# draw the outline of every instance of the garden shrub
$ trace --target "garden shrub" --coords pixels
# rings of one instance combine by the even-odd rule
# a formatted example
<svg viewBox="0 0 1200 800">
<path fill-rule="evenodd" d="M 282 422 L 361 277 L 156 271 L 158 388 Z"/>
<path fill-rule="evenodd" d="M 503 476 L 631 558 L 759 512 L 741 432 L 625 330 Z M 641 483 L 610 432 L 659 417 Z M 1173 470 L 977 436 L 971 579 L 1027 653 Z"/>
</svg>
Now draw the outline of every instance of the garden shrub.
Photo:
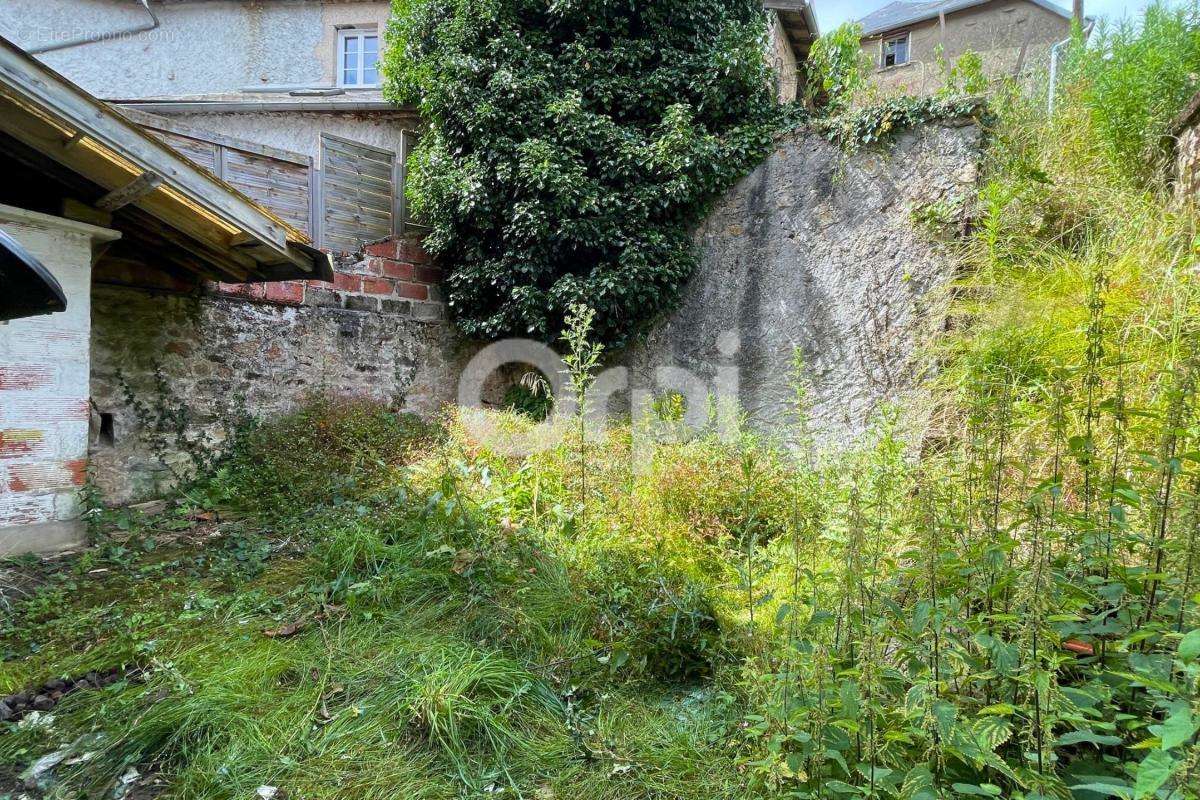
<svg viewBox="0 0 1200 800">
<path fill-rule="evenodd" d="M 254 510 L 286 514 L 302 512 L 313 506 L 364 498 L 379 487 L 391 484 L 415 447 L 435 436 L 434 429 L 413 415 L 394 412 L 386 404 L 370 399 L 318 395 L 292 413 L 254 424 L 237 436 L 231 453 L 214 481 L 217 493 L 227 495 L 234 504 Z"/>
<path fill-rule="evenodd" d="M 394 101 L 416 105 L 429 127 L 415 153 L 408 186 L 414 209 L 431 229 L 424 246 L 447 266 L 446 295 L 459 327 L 469 336 L 485 339 L 516 335 L 554 341 L 571 306 L 582 301 L 596 311 L 595 337 L 609 343 L 623 343 L 642 325 L 672 306 L 696 262 L 688 230 L 714 197 L 766 155 L 780 115 L 762 51 L 766 22 L 761 3 L 750 0 L 639 0 L 621 4 L 590 0 L 547 3 L 530 0 L 396 0 L 385 62 L 386 95 Z"/>
<path fill-rule="evenodd" d="M 811 103 L 820 103 L 833 113 L 849 108 L 858 92 L 867 86 L 869 62 L 861 47 L 862 27 L 859 23 L 846 22 L 834 30 L 823 35 L 813 44 L 806 65 L 808 79 L 806 83 L 807 100 Z"/>
<path fill-rule="evenodd" d="M 1107 152 L 1105 157 L 1125 178 L 1146 186 L 1146 178 L 1152 183 L 1160 171 L 1167 144 L 1164 138 L 1171 122 L 1195 91 L 1200 68 L 1200 9 L 1194 3 L 1175 8 L 1159 2 L 1152 3 L 1140 18 L 1128 18 L 1115 24 L 1102 24 L 1087 47 L 1077 46 L 1071 49 L 1062 92 L 1077 93 L 1081 106 L 1091 118 L 1092 129 Z"/>
</svg>

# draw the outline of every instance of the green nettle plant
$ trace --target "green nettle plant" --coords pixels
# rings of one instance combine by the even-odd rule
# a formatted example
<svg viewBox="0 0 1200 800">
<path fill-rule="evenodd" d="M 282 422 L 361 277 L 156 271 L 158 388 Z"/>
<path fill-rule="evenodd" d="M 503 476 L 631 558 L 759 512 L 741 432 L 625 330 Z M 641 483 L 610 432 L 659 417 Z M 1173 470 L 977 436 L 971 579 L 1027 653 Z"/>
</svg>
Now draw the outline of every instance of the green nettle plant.
<svg viewBox="0 0 1200 800">
<path fill-rule="evenodd" d="M 388 98 L 418 107 L 429 127 L 412 160 L 408 191 L 415 211 L 430 228 L 425 246 L 448 266 L 447 297 L 462 332 L 485 340 L 515 334 L 554 342 L 571 305 L 584 302 L 597 313 L 593 335 L 606 344 L 621 344 L 642 324 L 672 306 L 695 261 L 688 230 L 714 196 L 765 156 L 780 117 L 763 52 L 766 25 L 761 3 L 750 0 L 637 0 L 622 4 L 585 0 L 546 3 L 539 0 L 396 0 L 384 68 Z"/>
</svg>

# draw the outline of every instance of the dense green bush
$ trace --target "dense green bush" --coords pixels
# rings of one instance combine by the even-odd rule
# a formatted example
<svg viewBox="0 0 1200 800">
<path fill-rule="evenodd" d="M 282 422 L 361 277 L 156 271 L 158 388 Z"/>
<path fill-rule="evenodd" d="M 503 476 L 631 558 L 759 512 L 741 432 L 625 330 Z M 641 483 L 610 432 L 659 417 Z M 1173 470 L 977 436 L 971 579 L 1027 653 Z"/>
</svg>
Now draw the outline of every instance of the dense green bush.
<svg viewBox="0 0 1200 800">
<path fill-rule="evenodd" d="M 810 102 L 824 104 L 834 112 L 849 107 L 856 93 L 866 85 L 870 64 L 861 47 L 862 26 L 857 23 L 847 22 L 820 37 L 813 45 L 806 66 L 807 77 L 806 90 Z"/>
<path fill-rule="evenodd" d="M 340 503 L 367 496 L 378 487 L 394 481 L 396 472 L 416 446 L 429 440 L 434 430 L 413 415 L 395 413 L 385 404 L 370 399 L 318 396 L 290 414 L 255 424 L 237 434 L 231 451 L 210 485 L 212 493 L 246 509 L 284 514 L 303 512 L 315 505 Z"/>
<path fill-rule="evenodd" d="M 515 335 L 555 339 L 570 304 L 585 302 L 597 312 L 596 332 L 605 342 L 621 343 L 656 314 L 671 307 L 695 264 L 688 229 L 713 197 L 765 155 L 778 114 L 763 53 L 765 18 L 756 0 L 636 0 L 623 4 L 586 0 L 546 3 L 535 0 L 396 0 L 386 62 L 386 94 L 395 101 L 416 104 L 429 125 L 413 161 L 409 191 L 415 208 L 431 229 L 425 246 L 448 266 L 447 298 L 464 333 L 486 339 Z"/>
</svg>

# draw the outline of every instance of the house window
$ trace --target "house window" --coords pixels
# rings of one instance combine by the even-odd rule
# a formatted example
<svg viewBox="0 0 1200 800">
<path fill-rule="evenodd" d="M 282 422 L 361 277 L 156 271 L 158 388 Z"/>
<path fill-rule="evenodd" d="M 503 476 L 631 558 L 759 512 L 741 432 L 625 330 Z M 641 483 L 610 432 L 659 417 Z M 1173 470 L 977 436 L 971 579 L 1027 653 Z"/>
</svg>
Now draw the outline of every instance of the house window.
<svg viewBox="0 0 1200 800">
<path fill-rule="evenodd" d="M 885 68 L 906 64 L 909 60 L 909 35 L 907 33 L 891 37 L 883 40 L 881 66 Z"/>
<path fill-rule="evenodd" d="M 364 88 L 375 88 L 379 85 L 378 76 L 379 41 L 378 32 L 372 29 L 342 29 L 338 33 L 338 85 L 343 87 Z"/>
</svg>

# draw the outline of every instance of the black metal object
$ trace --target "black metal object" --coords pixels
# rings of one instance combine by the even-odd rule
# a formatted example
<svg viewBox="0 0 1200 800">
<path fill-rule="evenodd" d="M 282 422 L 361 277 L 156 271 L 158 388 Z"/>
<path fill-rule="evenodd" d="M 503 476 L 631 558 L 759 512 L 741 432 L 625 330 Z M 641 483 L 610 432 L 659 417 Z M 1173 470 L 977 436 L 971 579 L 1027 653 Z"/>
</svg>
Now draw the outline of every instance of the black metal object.
<svg viewBox="0 0 1200 800">
<path fill-rule="evenodd" d="M 68 302 L 60 284 L 46 268 L 12 237 L 0 229 L 0 321 L 65 311 Z"/>
</svg>

